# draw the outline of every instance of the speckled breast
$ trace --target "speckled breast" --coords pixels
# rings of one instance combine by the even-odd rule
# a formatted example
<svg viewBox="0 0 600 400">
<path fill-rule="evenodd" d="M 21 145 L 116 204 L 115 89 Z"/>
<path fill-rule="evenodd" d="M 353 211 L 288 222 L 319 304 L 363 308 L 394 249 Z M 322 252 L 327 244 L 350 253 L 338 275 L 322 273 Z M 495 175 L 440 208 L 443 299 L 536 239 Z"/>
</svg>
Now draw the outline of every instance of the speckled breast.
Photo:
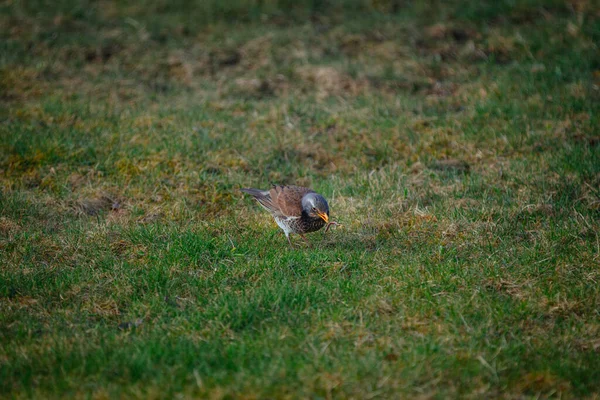
<svg viewBox="0 0 600 400">
<path fill-rule="evenodd" d="M 301 233 L 307 233 L 317 231 L 325 226 L 325 221 L 320 218 L 313 218 L 302 216 L 298 221 L 298 231 Z"/>
</svg>

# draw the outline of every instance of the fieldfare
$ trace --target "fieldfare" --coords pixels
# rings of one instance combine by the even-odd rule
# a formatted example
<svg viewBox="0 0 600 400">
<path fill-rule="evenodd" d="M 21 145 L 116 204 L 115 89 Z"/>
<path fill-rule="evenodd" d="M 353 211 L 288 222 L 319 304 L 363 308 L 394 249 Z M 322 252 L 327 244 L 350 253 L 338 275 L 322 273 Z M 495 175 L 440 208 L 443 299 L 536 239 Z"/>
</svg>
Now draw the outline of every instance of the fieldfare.
<svg viewBox="0 0 600 400">
<path fill-rule="evenodd" d="M 316 231 L 327 225 L 326 232 L 333 225 L 340 225 L 337 223 L 329 220 L 329 207 L 325 198 L 321 195 L 308 188 L 296 186 L 290 186 L 274 185 L 270 190 L 264 190 L 249 188 L 240 189 L 241 191 L 252 195 L 258 202 L 261 206 L 271 213 L 279 227 L 283 230 L 290 245 L 292 245 L 289 235 L 292 233 L 298 234 L 308 243 L 304 234 Z"/>
</svg>

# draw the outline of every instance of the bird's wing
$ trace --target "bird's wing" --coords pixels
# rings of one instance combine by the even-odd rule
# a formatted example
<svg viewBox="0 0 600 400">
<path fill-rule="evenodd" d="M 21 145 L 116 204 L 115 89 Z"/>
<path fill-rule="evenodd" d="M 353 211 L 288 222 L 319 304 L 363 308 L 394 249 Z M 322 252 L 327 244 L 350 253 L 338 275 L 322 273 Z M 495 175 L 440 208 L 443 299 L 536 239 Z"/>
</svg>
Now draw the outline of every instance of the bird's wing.
<svg viewBox="0 0 600 400">
<path fill-rule="evenodd" d="M 302 214 L 302 199 L 305 194 L 312 192 L 312 190 L 304 187 L 294 186 L 288 186 L 274 185 L 270 192 L 270 196 L 274 205 L 276 205 L 283 215 L 291 217 L 300 217 Z"/>
<path fill-rule="evenodd" d="M 257 200 L 260 205 L 268 211 L 275 217 L 284 215 L 279 207 L 276 202 L 274 202 L 272 197 L 270 191 L 265 191 L 258 189 L 248 188 L 244 188 L 240 190 L 253 196 Z"/>
</svg>

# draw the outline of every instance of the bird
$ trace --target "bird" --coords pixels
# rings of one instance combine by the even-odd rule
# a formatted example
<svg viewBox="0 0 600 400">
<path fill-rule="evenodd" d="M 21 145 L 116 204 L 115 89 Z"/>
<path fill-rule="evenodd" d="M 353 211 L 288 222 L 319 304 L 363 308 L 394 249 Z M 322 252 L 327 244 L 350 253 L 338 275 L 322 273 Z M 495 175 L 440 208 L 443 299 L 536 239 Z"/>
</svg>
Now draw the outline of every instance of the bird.
<svg viewBox="0 0 600 400">
<path fill-rule="evenodd" d="M 250 188 L 245 188 L 239 189 L 243 192 L 252 195 L 262 207 L 269 211 L 274 218 L 277 224 L 283 231 L 290 245 L 293 246 L 290 238 L 290 234 L 298 234 L 305 242 L 309 243 L 304 234 L 317 231 L 327 225 L 326 232 L 331 225 L 340 225 L 336 222 L 330 222 L 329 217 L 329 206 L 325 198 L 311 189 L 305 187 L 289 185 L 272 185 L 271 190 L 265 190 Z"/>
</svg>

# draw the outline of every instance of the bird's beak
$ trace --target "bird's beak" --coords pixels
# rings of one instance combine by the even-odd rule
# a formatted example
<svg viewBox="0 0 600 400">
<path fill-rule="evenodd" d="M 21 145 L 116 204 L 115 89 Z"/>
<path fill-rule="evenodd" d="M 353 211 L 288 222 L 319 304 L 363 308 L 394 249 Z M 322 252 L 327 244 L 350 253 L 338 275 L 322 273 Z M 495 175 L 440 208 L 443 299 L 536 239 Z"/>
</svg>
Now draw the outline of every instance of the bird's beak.
<svg viewBox="0 0 600 400">
<path fill-rule="evenodd" d="M 317 215 L 321 218 L 327 223 L 329 222 L 328 219 L 328 215 L 326 213 L 322 213 L 318 212 Z"/>
</svg>

